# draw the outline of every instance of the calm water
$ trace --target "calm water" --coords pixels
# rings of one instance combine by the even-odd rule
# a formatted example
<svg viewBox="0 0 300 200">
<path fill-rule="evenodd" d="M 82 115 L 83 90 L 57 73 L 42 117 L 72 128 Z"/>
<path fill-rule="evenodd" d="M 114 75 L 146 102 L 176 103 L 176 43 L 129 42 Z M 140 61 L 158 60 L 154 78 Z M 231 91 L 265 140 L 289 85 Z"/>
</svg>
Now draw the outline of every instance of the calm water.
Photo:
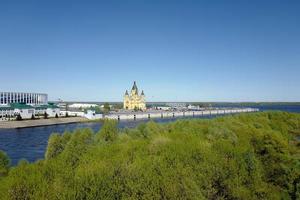
<svg viewBox="0 0 300 200">
<path fill-rule="evenodd" d="M 10 129 L 0 130 L 0 150 L 4 151 L 8 154 L 11 159 L 13 165 L 17 164 L 18 161 L 23 158 L 31 162 L 44 158 L 44 154 L 46 149 L 48 139 L 50 135 L 54 132 L 62 134 L 65 130 L 74 130 L 78 128 L 83 128 L 87 127 L 90 128 L 96 132 L 101 128 L 101 123 L 94 123 L 79 123 L 60 125 L 56 125 L 50 126 L 29 128 L 17 129 Z M 279 110 L 291 112 L 300 112 L 300 106 L 283 105 L 281 106 L 259 106 L 255 107 L 263 111 L 266 110 Z M 128 128 L 134 127 L 138 124 L 148 120 L 140 120 L 138 121 L 123 121 L 118 124 L 119 128 L 130 127 Z M 171 122 L 180 118 L 165 118 L 163 119 L 155 119 L 154 121 L 162 123 Z M 213 116 L 207 116 L 206 118 L 215 117 Z"/>
</svg>

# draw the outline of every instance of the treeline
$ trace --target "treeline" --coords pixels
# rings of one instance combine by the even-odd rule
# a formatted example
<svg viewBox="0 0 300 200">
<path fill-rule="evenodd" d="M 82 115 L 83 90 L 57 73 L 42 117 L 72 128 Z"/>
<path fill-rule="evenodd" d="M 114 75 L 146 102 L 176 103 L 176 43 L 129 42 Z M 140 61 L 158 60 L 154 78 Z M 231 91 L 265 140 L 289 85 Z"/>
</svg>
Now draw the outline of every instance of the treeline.
<svg viewBox="0 0 300 200">
<path fill-rule="evenodd" d="M 141 124 L 134 129 L 117 129 L 116 121 L 106 121 L 100 131 L 96 133 L 89 129 L 83 129 L 72 132 L 66 132 L 62 135 L 54 134 L 49 138 L 45 159 L 32 163 L 22 161 L 15 167 L 9 167 L 9 161 L 5 153 L 0 153 L 0 198 L 5 199 L 55 199 L 59 200 L 66 199 L 166 199 L 262 199 L 300 199 L 300 114 L 296 114 L 280 112 L 263 112 L 242 114 L 211 119 L 180 120 L 172 123 L 162 124 L 151 122 Z"/>
<path fill-rule="evenodd" d="M 196 106 L 205 107 L 211 107 L 209 106 L 216 107 L 225 107 L 223 106 L 230 107 L 237 107 L 258 106 L 300 106 L 300 102 L 192 102 L 191 104 Z"/>
</svg>

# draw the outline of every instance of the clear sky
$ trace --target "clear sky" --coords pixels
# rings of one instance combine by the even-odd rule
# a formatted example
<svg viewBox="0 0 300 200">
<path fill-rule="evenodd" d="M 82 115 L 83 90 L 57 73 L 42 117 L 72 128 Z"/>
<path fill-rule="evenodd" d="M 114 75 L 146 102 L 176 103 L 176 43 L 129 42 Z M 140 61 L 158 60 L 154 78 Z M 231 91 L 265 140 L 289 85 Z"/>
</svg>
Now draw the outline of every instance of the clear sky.
<svg viewBox="0 0 300 200">
<path fill-rule="evenodd" d="M 133 81 L 137 81 L 139 89 L 144 89 L 148 101 L 300 101 L 300 1 L 261 1 L 232 1 L 228 0 L 218 1 L 185 0 L 179 1 L 147 0 L 94 1 L 32 0 L 0 0 L 0 91 L 43 92 L 49 94 L 50 101 L 59 99 L 81 101 L 122 101 L 123 95 L 126 89 L 131 89 Z"/>
</svg>

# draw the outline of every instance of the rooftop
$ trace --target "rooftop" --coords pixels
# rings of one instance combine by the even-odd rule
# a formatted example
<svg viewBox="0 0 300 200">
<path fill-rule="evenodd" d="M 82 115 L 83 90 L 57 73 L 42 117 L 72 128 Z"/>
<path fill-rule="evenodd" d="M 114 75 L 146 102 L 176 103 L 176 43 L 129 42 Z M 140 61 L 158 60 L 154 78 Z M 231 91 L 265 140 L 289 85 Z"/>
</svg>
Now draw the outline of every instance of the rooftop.
<svg viewBox="0 0 300 200">
<path fill-rule="evenodd" d="M 13 110 L 15 110 L 11 107 L 9 106 L 0 106 L 0 111 Z"/>
<path fill-rule="evenodd" d="M 27 109 L 34 108 L 32 106 L 22 103 L 11 103 L 10 106 L 11 108 L 16 109 Z"/>
<path fill-rule="evenodd" d="M 46 105 L 40 105 L 33 108 L 39 109 L 43 109 L 52 108 L 52 109 L 59 108 L 58 106 L 52 103 L 50 103 Z"/>
</svg>

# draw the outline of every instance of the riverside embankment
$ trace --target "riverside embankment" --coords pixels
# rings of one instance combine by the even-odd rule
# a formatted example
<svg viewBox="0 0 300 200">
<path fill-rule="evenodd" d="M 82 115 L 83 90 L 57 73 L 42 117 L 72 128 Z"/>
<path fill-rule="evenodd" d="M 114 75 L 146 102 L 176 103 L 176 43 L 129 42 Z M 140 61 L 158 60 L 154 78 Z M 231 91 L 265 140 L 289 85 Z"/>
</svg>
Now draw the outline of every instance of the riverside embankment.
<svg viewBox="0 0 300 200">
<path fill-rule="evenodd" d="M 67 118 L 57 118 L 41 119 L 31 120 L 13 121 L 1 121 L 0 124 L 0 129 L 4 129 L 21 128 L 33 127 L 46 126 L 61 124 L 66 124 L 73 123 L 82 122 L 86 121 L 86 119 L 82 117 L 69 117 Z"/>
<path fill-rule="evenodd" d="M 234 108 L 232 109 L 215 109 L 211 110 L 193 111 L 157 111 L 135 112 L 113 113 L 103 116 L 102 120 L 103 119 L 111 119 L 123 121 L 126 120 L 138 120 L 164 118 L 169 118 L 192 117 L 201 116 L 218 115 L 222 115 L 238 113 L 251 112 L 256 112 L 260 109 L 252 108 Z M 33 120 L 11 121 L 0 121 L 0 129 L 26 128 L 29 127 L 38 127 L 54 125 L 74 123 L 85 122 L 91 122 L 94 120 L 89 120 L 83 117 L 70 117 L 66 118 L 57 118 L 41 119 Z M 98 121 L 102 119 L 97 119 Z"/>
<path fill-rule="evenodd" d="M 166 118 L 187 117 L 199 116 L 216 115 L 221 115 L 238 113 L 251 112 L 256 112 L 260 110 L 256 108 L 234 108 L 230 109 L 226 108 L 227 109 L 214 109 L 206 110 L 186 111 L 157 111 L 137 112 L 132 112 L 116 113 L 112 113 L 104 117 L 108 119 L 123 120 L 135 120 L 141 119 L 162 118 Z"/>
</svg>

